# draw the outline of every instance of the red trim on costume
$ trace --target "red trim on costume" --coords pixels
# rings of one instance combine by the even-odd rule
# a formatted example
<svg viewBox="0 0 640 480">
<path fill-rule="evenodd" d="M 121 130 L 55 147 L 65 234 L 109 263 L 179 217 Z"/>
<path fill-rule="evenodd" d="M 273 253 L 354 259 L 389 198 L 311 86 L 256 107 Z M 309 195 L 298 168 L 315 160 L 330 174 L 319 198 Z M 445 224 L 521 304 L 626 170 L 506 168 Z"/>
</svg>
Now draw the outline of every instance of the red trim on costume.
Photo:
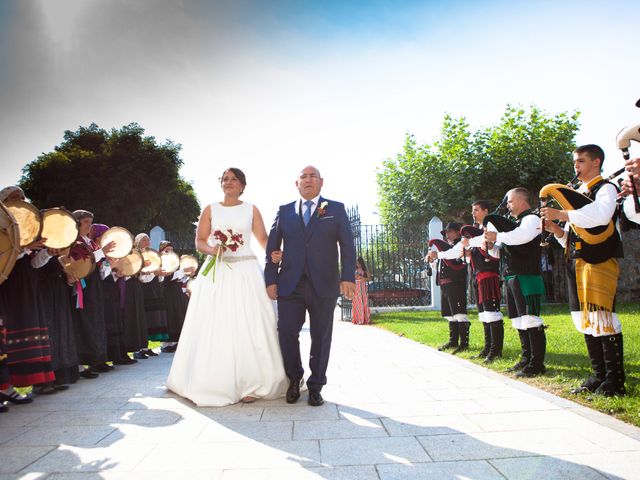
<svg viewBox="0 0 640 480">
<path fill-rule="evenodd" d="M 478 272 L 476 276 L 478 287 L 478 303 L 483 303 L 490 300 L 500 300 L 501 296 L 499 281 L 499 275 L 494 272 Z"/>
</svg>

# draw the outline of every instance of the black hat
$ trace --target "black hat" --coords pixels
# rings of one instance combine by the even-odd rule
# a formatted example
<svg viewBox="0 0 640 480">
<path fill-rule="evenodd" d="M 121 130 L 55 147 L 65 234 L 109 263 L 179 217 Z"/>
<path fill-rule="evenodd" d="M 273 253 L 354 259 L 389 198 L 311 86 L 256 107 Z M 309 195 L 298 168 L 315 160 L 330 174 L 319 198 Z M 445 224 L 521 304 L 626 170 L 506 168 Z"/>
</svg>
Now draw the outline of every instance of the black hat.
<svg viewBox="0 0 640 480">
<path fill-rule="evenodd" d="M 459 233 L 462 226 L 460 223 L 456 222 L 448 222 L 440 233 L 444 236 L 448 230 L 454 230 Z"/>
</svg>

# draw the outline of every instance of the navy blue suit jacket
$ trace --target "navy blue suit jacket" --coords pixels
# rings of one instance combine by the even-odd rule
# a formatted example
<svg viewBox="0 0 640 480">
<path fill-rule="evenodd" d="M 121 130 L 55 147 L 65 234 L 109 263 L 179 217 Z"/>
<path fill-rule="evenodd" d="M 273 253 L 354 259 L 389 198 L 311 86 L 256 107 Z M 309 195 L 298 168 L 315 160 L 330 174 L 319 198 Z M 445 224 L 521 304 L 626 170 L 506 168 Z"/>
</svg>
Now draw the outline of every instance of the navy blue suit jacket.
<svg viewBox="0 0 640 480">
<path fill-rule="evenodd" d="M 305 271 L 319 297 L 338 297 L 340 281 L 355 282 L 355 271 L 356 255 L 353 238 L 346 210 L 342 203 L 320 197 L 318 205 L 306 228 L 297 209 L 298 201 L 279 207 L 278 213 L 269 234 L 266 250 L 265 281 L 266 285 L 277 284 L 279 296 L 287 296 L 293 292 Z M 280 248 L 284 252 L 280 266 L 271 262 L 271 252 Z M 323 202 L 328 202 L 323 214 L 318 211 Z"/>
</svg>

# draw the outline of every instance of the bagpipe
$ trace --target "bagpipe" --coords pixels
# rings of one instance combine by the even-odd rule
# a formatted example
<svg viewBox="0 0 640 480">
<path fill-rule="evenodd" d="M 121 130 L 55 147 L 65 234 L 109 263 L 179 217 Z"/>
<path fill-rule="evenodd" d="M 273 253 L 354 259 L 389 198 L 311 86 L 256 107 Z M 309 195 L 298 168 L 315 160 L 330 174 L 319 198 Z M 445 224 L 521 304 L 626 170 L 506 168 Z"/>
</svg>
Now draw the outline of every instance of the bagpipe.
<svg viewBox="0 0 640 480">
<path fill-rule="evenodd" d="M 444 240 L 438 238 L 429 240 L 429 248 L 435 247 L 437 251 L 442 252 L 451 249 L 453 246 Z M 458 260 L 441 259 L 446 265 L 454 270 L 460 270 L 466 268 L 466 264 Z"/>
<path fill-rule="evenodd" d="M 543 208 L 547 206 L 550 198 L 554 200 L 563 210 L 576 210 L 593 203 L 593 200 L 570 186 L 561 184 L 547 184 L 539 191 L 540 207 Z M 594 245 L 603 243 L 615 233 L 615 225 L 612 218 L 607 224 L 589 228 L 578 227 L 571 224 L 571 228 L 580 239 L 589 244 Z M 542 237 L 541 246 L 546 247 L 548 244 L 549 232 Z M 542 231 L 545 232 L 545 221 L 543 218 L 542 223 Z M 616 174 L 605 179 L 608 180 L 614 178 Z"/>
<path fill-rule="evenodd" d="M 484 229 L 473 225 L 463 225 L 460 230 L 461 236 L 467 238 L 473 238 L 484 235 Z M 484 258 L 485 262 L 489 262 L 492 260 L 496 261 L 500 260 L 496 257 L 494 257 L 489 253 L 490 247 L 489 242 L 485 242 L 485 249 L 479 249 L 481 253 Z"/>
</svg>

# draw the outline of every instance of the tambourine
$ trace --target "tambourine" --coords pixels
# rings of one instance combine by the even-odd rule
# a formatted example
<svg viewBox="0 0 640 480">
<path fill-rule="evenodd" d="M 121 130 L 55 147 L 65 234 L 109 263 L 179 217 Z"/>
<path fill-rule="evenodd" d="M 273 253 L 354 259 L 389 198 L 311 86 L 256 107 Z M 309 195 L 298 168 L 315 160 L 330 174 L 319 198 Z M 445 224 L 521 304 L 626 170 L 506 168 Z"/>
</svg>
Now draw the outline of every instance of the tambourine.
<svg viewBox="0 0 640 480">
<path fill-rule="evenodd" d="M 69 247 L 77 240 L 79 232 L 77 220 L 73 214 L 65 209 L 61 208 L 46 209 L 42 213 L 42 226 L 41 237 L 46 239 L 44 245 L 49 248 L 58 249 L 63 249 Z"/>
<path fill-rule="evenodd" d="M 126 229 L 122 227 L 112 227 L 105 231 L 101 237 L 100 242 L 101 249 L 103 248 L 109 243 L 113 241 L 115 242 L 115 248 L 107 255 L 111 258 L 117 259 L 127 257 L 132 250 L 133 249 L 134 239 L 133 235 Z"/>
<path fill-rule="evenodd" d="M 194 269 L 190 276 L 194 276 L 196 271 L 198 267 L 198 262 L 196 258 L 192 255 L 187 254 L 183 254 L 180 258 L 180 267 L 183 271 L 190 268 Z"/>
<path fill-rule="evenodd" d="M 6 280 L 14 267 L 18 256 L 20 252 L 20 236 L 18 223 L 2 202 L 0 202 L 0 285 Z"/>
<path fill-rule="evenodd" d="M 43 227 L 42 217 L 40 211 L 33 205 L 28 202 L 21 200 L 10 200 L 5 203 L 5 207 L 11 214 L 17 223 L 19 228 L 19 247 L 25 247 L 40 238 Z M 77 239 L 77 234 L 73 240 Z"/>
<path fill-rule="evenodd" d="M 159 253 L 155 250 L 149 248 L 142 252 L 142 256 L 145 263 L 150 262 L 148 266 L 143 266 L 140 273 L 152 273 L 160 269 L 162 265 L 162 260 Z"/>
<path fill-rule="evenodd" d="M 79 232 L 77 220 L 72 213 L 62 208 L 55 208 L 47 209 L 41 212 L 33 205 L 28 202 L 20 200 L 13 200 L 6 203 L 7 208 L 14 217 L 18 224 L 20 235 L 20 246 L 25 247 L 40 238 L 46 238 L 44 245 L 49 248 L 62 249 L 69 247 L 76 241 Z"/>
<path fill-rule="evenodd" d="M 116 260 L 114 268 L 123 276 L 132 276 L 138 273 L 142 269 L 144 261 L 143 256 L 140 252 L 134 250 L 124 257 Z"/>
<path fill-rule="evenodd" d="M 95 257 L 91 248 L 83 242 L 79 241 L 70 247 L 68 255 L 59 257 L 59 260 L 65 272 L 77 279 L 81 279 L 86 277 L 93 273 L 96 267 Z"/>
<path fill-rule="evenodd" d="M 168 273 L 172 273 L 176 271 L 180 268 L 180 258 L 175 252 L 171 251 L 167 251 L 160 254 L 161 260 L 161 267 L 163 271 Z"/>
</svg>

